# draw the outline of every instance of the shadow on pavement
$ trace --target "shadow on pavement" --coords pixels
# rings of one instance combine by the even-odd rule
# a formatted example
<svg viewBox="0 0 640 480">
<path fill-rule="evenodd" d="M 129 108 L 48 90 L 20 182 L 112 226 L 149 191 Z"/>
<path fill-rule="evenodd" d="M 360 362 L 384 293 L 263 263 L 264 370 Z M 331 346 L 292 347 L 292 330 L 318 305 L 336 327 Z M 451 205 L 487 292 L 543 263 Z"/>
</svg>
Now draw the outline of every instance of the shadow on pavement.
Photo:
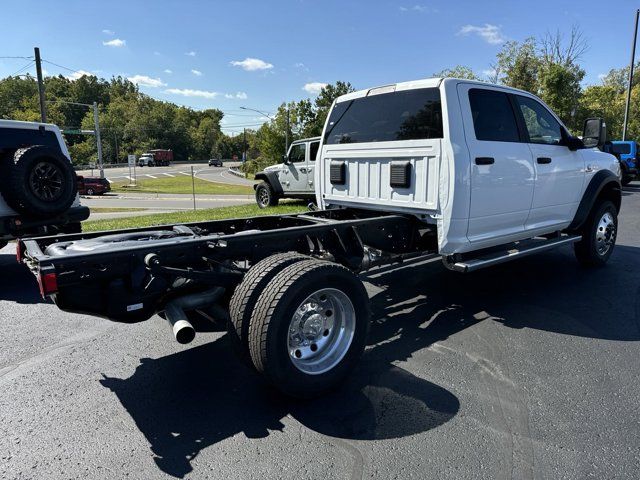
<svg viewBox="0 0 640 480">
<path fill-rule="evenodd" d="M 225 336 L 211 343 L 158 359 L 143 359 L 133 375 L 127 379 L 105 378 L 100 382 L 115 393 L 150 443 L 160 470 L 176 477 L 182 477 L 192 470 L 190 463 L 202 449 L 242 432 L 249 438 L 259 438 L 284 428 L 283 418 L 290 415 L 308 428 L 333 437 L 366 440 L 404 437 L 438 427 L 455 416 L 461 406 L 457 397 L 447 390 L 400 368 L 394 364 L 479 322 L 491 319 L 511 328 L 533 328 L 561 334 L 626 341 L 640 341 L 637 298 L 639 249 L 618 245 L 609 267 L 593 270 L 581 269 L 566 249 L 467 275 L 449 273 L 439 264 L 405 266 L 388 272 L 372 272 L 364 278 L 375 291 L 371 299 L 373 316 L 368 348 L 358 368 L 338 391 L 313 401 L 301 402 L 284 398 L 267 386 L 260 376 L 240 364 L 232 353 Z M 629 304 L 616 305 L 615 300 L 623 286 L 631 288 Z"/>
<path fill-rule="evenodd" d="M 0 254 L 0 285 L 0 301 L 8 301 L 25 304 L 43 303 L 45 302 L 40 295 L 38 285 L 36 279 L 25 265 L 17 264 L 15 253 L 4 250 Z"/>
</svg>

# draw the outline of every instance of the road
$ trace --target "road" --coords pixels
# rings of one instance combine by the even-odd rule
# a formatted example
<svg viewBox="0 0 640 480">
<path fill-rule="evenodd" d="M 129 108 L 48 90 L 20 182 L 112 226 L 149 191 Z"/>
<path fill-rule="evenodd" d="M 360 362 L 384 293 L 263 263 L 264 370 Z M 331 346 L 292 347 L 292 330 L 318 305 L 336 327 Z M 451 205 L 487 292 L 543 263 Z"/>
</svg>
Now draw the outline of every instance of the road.
<svg viewBox="0 0 640 480">
<path fill-rule="evenodd" d="M 166 167 L 136 167 L 135 172 L 135 178 L 139 180 L 162 178 L 169 178 L 184 175 L 190 175 L 192 165 L 193 166 L 196 176 L 205 180 L 222 183 L 242 185 L 253 185 L 254 181 L 245 179 L 236 175 L 229 173 L 228 169 L 231 164 L 221 167 L 210 167 L 205 164 L 179 164 Z M 123 182 L 134 178 L 134 173 L 126 167 L 119 167 L 111 169 L 105 169 L 105 177 L 112 182 L 114 181 Z M 99 172 L 97 169 L 78 171 L 77 174 L 83 176 L 98 176 Z"/>
<path fill-rule="evenodd" d="M 594 270 L 579 268 L 569 247 L 466 275 L 447 272 L 439 263 L 413 264 L 364 276 L 371 299 L 373 318 L 368 348 L 358 369 L 338 392 L 314 401 L 298 402 L 283 398 L 234 358 L 223 331 L 200 332 L 192 345 L 180 346 L 173 340 L 168 325 L 159 317 L 135 325 L 122 325 L 87 316 L 65 313 L 39 298 L 33 277 L 14 261 L 12 245 L 0 253 L 0 332 L 0 477 L 10 479 L 129 478 L 252 479 L 529 479 L 640 478 L 640 268 L 640 184 L 625 189 L 618 244 L 607 267 Z"/>
</svg>

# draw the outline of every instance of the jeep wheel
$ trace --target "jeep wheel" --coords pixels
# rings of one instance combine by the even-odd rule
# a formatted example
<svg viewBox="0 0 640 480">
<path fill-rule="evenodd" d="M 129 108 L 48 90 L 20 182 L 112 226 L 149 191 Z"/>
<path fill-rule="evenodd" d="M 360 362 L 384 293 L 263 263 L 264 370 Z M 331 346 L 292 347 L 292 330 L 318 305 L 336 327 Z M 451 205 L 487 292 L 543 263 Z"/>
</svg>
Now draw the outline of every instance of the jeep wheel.
<svg viewBox="0 0 640 480">
<path fill-rule="evenodd" d="M 365 347 L 369 321 L 369 299 L 363 284 L 355 274 L 341 265 L 313 259 L 296 262 L 284 269 L 271 280 L 258 300 L 251 317 L 249 333 L 249 348 L 255 368 L 264 374 L 279 390 L 289 395 L 306 398 L 314 397 L 335 388 L 356 365 Z"/>
<path fill-rule="evenodd" d="M 255 195 L 257 204 L 261 208 L 266 208 L 270 206 L 274 206 L 278 205 L 279 200 L 273 189 L 269 183 L 263 182 L 256 187 Z"/>
<path fill-rule="evenodd" d="M 68 209 L 75 199 L 77 191 L 76 175 L 68 159 L 61 153 L 49 147 L 37 145 L 17 150 L 13 156 L 6 156 L 3 161 L 5 170 L 2 181 L 2 190 L 7 204 L 15 210 L 23 214 L 37 216 L 50 216 L 62 213 Z"/>
<path fill-rule="evenodd" d="M 605 264 L 611 255 L 615 245 L 618 223 L 616 206 L 610 201 L 605 201 L 596 205 L 583 227 L 581 240 L 573 245 L 576 257 L 581 264 L 587 266 L 601 266 Z"/>
</svg>

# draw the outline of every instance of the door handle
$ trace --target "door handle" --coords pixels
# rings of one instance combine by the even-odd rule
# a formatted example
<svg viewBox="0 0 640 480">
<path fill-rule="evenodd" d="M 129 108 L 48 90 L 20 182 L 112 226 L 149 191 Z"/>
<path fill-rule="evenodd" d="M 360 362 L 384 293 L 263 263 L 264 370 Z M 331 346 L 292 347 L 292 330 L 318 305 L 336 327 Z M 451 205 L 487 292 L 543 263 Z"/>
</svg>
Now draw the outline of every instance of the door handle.
<svg viewBox="0 0 640 480">
<path fill-rule="evenodd" d="M 537 159 L 537 163 L 540 164 L 550 164 L 552 161 L 552 159 L 548 157 L 538 157 Z"/>
<path fill-rule="evenodd" d="M 494 158 L 490 157 L 476 157 L 475 160 L 476 165 L 490 165 L 495 163 L 495 162 Z"/>
<path fill-rule="evenodd" d="M 305 168 L 300 168 L 300 172 L 303 173 L 307 173 L 307 169 Z"/>
</svg>

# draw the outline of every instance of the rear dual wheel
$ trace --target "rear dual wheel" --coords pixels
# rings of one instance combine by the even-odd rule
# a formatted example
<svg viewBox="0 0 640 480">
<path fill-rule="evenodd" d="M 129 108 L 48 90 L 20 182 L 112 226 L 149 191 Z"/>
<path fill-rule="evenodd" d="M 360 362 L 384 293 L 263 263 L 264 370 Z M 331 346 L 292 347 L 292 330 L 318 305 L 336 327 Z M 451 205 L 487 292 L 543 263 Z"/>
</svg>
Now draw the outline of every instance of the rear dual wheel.
<svg viewBox="0 0 640 480">
<path fill-rule="evenodd" d="M 264 374 L 271 383 L 284 393 L 295 397 L 310 398 L 331 390 L 336 387 L 355 366 L 364 350 L 369 324 L 369 313 L 368 296 L 362 283 L 357 276 L 343 266 L 333 263 L 311 259 L 296 262 L 281 270 L 266 286 L 260 294 L 250 320 L 248 343 L 250 355 L 256 370 Z"/>
</svg>

